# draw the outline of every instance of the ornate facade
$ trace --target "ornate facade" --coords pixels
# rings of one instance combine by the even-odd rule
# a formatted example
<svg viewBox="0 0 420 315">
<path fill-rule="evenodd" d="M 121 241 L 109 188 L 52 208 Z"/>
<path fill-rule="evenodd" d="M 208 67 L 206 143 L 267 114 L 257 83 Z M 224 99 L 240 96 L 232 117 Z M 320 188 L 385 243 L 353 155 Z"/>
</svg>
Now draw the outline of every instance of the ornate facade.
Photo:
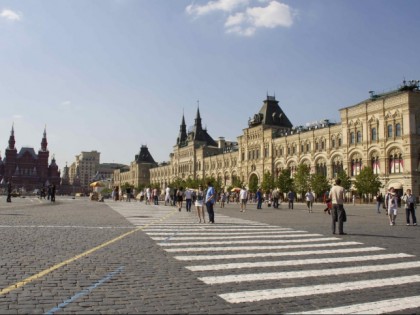
<svg viewBox="0 0 420 315">
<path fill-rule="evenodd" d="M 5 151 L 5 156 L 3 160 L 0 157 L 0 181 L 4 184 L 10 181 L 15 190 L 17 189 L 29 192 L 49 185 L 56 185 L 58 189 L 60 182 L 60 173 L 54 157 L 52 159 L 50 165 L 48 165 L 49 155 L 48 145 L 47 141 L 46 130 L 44 129 L 43 137 L 41 141 L 41 147 L 37 155 L 32 147 L 22 147 L 18 153 L 16 146 L 14 131 L 14 127 L 12 126 L 11 132 L 8 143 L 8 146 Z"/>
<path fill-rule="evenodd" d="M 150 182 L 150 169 L 157 166 L 157 165 L 149 151 L 147 146 L 143 145 L 142 144 L 139 154 L 135 155 L 135 159 L 130 164 L 129 168 L 123 167 L 119 169 L 114 170 L 113 179 L 113 186 L 121 186 L 127 184 L 137 187 L 144 185 L 148 185 Z"/>
<path fill-rule="evenodd" d="M 414 194 L 419 196 L 420 190 L 420 102 L 419 81 L 404 82 L 400 89 L 387 93 L 376 95 L 372 92 L 371 97 L 357 104 L 339 110 L 341 122 L 332 124 L 327 120 L 305 126 L 293 126 L 274 97 L 268 96 L 261 108 L 248 122 L 248 126 L 238 138 L 238 143 L 228 143 L 222 138 L 215 142 L 201 126 L 201 118 L 198 110 L 194 126 L 190 132 L 186 132 L 185 120 L 183 116 L 178 138 L 170 157 L 170 161 L 150 170 L 150 182 L 164 187 L 178 178 L 186 179 L 190 177 L 194 179 L 209 177 L 219 178 L 225 186 L 231 185 L 233 177 L 238 177 L 246 183 L 255 175 L 260 183 L 266 170 L 275 175 L 285 168 L 290 168 L 293 175 L 298 164 L 305 163 L 310 167 L 312 173 L 320 172 L 332 181 L 340 170 L 345 170 L 353 179 L 364 166 L 371 166 L 384 185 L 383 191 L 392 186 L 400 191 L 411 188 Z"/>
</svg>

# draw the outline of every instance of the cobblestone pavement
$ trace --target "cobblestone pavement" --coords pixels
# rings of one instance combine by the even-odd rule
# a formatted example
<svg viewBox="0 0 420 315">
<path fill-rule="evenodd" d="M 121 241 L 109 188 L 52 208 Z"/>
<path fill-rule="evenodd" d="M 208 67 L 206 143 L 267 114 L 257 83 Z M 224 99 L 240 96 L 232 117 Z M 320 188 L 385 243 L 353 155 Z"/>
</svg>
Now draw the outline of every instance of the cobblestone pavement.
<svg viewBox="0 0 420 315">
<path fill-rule="evenodd" d="M 348 235 L 331 235 L 331 217 L 323 212 L 323 204 L 315 204 L 313 213 L 308 213 L 304 204 L 295 204 L 293 211 L 283 204 L 279 209 L 265 207 L 259 211 L 253 204 L 242 214 L 237 204 L 229 204 L 224 208 L 216 207 L 216 224 L 198 223 L 194 208 L 192 212 L 180 211 L 171 206 L 147 205 L 137 202 L 92 202 L 84 198 L 58 198 L 56 204 L 34 198 L 14 198 L 9 205 L 3 195 L 0 199 L 0 314 L 55 313 L 107 313 L 167 313 L 171 314 L 188 313 L 259 313 L 362 313 L 420 313 L 420 251 L 418 226 L 405 226 L 405 215 L 401 208 L 396 226 L 389 226 L 385 213 L 377 214 L 374 205 L 347 205 L 348 222 L 344 226 Z"/>
</svg>

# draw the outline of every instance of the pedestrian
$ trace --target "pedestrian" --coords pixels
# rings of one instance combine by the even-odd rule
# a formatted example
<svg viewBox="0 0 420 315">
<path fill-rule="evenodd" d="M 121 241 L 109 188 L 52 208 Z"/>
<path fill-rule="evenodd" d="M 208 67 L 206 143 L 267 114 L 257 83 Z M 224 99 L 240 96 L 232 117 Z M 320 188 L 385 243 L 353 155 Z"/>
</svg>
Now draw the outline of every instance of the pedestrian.
<svg viewBox="0 0 420 315">
<path fill-rule="evenodd" d="M 305 194 L 306 204 L 307 202 L 307 207 L 309 211 L 309 213 L 312 213 L 313 211 L 313 206 L 314 196 L 310 189 L 309 189 L 307 193 Z"/>
<path fill-rule="evenodd" d="M 54 183 L 51 188 L 51 202 L 55 202 L 56 191 L 56 187 Z"/>
<path fill-rule="evenodd" d="M 263 196 L 260 188 L 258 188 L 256 193 L 257 209 L 262 209 Z"/>
<path fill-rule="evenodd" d="M 9 202 L 10 204 L 11 200 L 12 188 L 11 182 L 8 182 L 7 185 L 7 202 Z"/>
<path fill-rule="evenodd" d="M 165 205 L 166 207 L 169 203 L 169 206 L 171 202 L 170 191 L 170 187 L 167 186 L 165 190 Z"/>
<path fill-rule="evenodd" d="M 226 196 L 224 191 L 223 190 L 220 194 L 220 207 L 223 208 L 224 208 L 225 203 L 226 199 Z"/>
<path fill-rule="evenodd" d="M 328 211 L 329 216 L 331 213 L 332 207 L 332 203 L 330 198 L 328 198 L 325 200 L 326 206 L 326 208 L 324 209 L 324 213 L 325 215 Z"/>
<path fill-rule="evenodd" d="M 185 191 L 185 196 L 186 206 L 186 210 L 187 212 L 191 212 L 192 198 L 192 192 L 191 190 L 187 188 Z"/>
<path fill-rule="evenodd" d="M 152 192 L 153 196 L 154 205 L 159 205 L 159 190 L 155 187 Z"/>
<path fill-rule="evenodd" d="M 177 196 L 176 194 L 177 199 L 176 199 L 177 201 L 177 205 L 180 212 L 183 204 L 183 195 L 184 195 L 183 191 L 183 187 L 180 187 L 177 191 Z"/>
<path fill-rule="evenodd" d="M 239 192 L 240 205 L 241 209 L 240 212 L 245 212 L 246 208 L 247 201 L 248 197 L 248 193 L 244 185 Z"/>
<path fill-rule="evenodd" d="M 377 192 L 379 193 L 376 196 L 377 212 L 378 214 L 381 213 L 380 209 L 383 202 L 383 198 L 382 193 Z"/>
<path fill-rule="evenodd" d="M 388 201 L 388 212 L 389 222 L 391 226 L 395 225 L 396 218 L 397 216 L 398 200 L 398 196 L 397 196 L 393 187 L 390 187 L 389 192 L 390 190 Z"/>
<path fill-rule="evenodd" d="M 353 195 L 352 198 L 352 203 L 354 207 L 355 203 L 356 195 Z"/>
<path fill-rule="evenodd" d="M 416 206 L 416 199 L 414 195 L 412 193 L 411 189 L 407 189 L 406 193 L 403 197 L 403 201 L 405 202 L 406 218 L 406 225 L 409 226 L 410 224 L 410 215 L 411 215 L 413 226 L 417 225 L 415 212 Z"/>
<path fill-rule="evenodd" d="M 288 199 L 288 207 L 289 209 L 293 209 L 295 196 L 294 192 L 290 190 L 287 195 Z"/>
<path fill-rule="evenodd" d="M 207 184 L 208 188 L 207 189 L 205 200 L 205 202 L 207 210 L 209 217 L 209 223 L 215 223 L 214 218 L 214 209 L 213 207 L 215 202 L 216 196 L 215 190 L 210 181 Z"/>
<path fill-rule="evenodd" d="M 126 189 L 126 193 L 127 199 L 126 197 L 126 202 L 131 202 L 131 187 L 127 187 Z"/>
<path fill-rule="evenodd" d="M 331 199 L 333 209 L 332 214 L 332 233 L 336 235 L 336 222 L 338 222 L 338 229 L 339 235 L 345 235 L 343 228 L 345 216 L 346 216 L 343 204 L 344 204 L 344 189 L 341 185 L 341 181 L 338 177 L 335 182 L 335 185 L 331 189 L 329 194 L 329 198 Z"/>
<path fill-rule="evenodd" d="M 196 208 L 199 220 L 199 223 L 206 223 L 205 218 L 204 208 L 203 206 L 204 196 L 204 192 L 201 185 L 200 185 L 196 194 L 195 206 Z"/>
<path fill-rule="evenodd" d="M 276 187 L 273 191 L 272 195 L 273 201 L 273 208 L 278 208 L 279 206 L 279 191 Z"/>
</svg>

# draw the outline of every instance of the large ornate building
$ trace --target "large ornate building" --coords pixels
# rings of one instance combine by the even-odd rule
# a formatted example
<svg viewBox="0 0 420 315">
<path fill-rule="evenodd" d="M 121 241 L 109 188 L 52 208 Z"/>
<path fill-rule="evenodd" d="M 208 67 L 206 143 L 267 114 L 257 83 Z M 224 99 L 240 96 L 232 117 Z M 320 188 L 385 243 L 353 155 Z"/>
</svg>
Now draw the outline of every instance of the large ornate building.
<svg viewBox="0 0 420 315">
<path fill-rule="evenodd" d="M 371 166 L 384 185 L 383 191 L 392 186 L 401 191 L 410 188 L 417 197 L 420 192 L 420 100 L 419 81 L 404 82 L 398 90 L 382 94 L 371 93 L 371 97 L 352 106 L 339 109 L 341 122 L 332 124 L 327 120 L 306 126 L 293 126 L 274 97 L 268 95 L 261 108 L 248 122 L 248 126 L 238 138 L 237 143 L 227 142 L 222 138 L 215 142 L 202 127 L 200 114 L 198 110 L 193 129 L 187 133 L 183 116 L 178 138 L 170 156 L 170 161 L 150 170 L 150 183 L 159 185 L 163 188 L 177 178 L 187 179 L 189 177 L 195 179 L 211 177 L 220 179 L 225 186 L 229 186 L 236 176 L 247 184 L 253 176 L 261 181 L 266 170 L 276 176 L 282 169 L 289 168 L 294 173 L 298 164 L 305 163 L 310 167 L 312 173 L 320 172 L 332 181 L 340 170 L 344 170 L 353 180 L 364 166 Z"/>
<path fill-rule="evenodd" d="M 157 163 L 155 162 L 146 145 L 142 145 L 139 153 L 135 157 L 134 161 L 131 162 L 128 168 L 124 167 L 114 170 L 113 179 L 113 186 L 123 186 L 124 184 L 128 184 L 137 188 L 137 187 L 147 185 L 150 183 L 150 169 L 157 166 Z"/>
<path fill-rule="evenodd" d="M 0 181 L 4 184 L 10 181 L 14 189 L 24 190 L 29 192 L 49 185 L 55 185 L 58 187 L 60 183 L 60 173 L 54 157 L 52 159 L 50 165 L 48 165 L 49 157 L 49 151 L 47 147 L 48 143 L 47 142 L 46 130 L 44 129 L 43 137 L 41 141 L 41 147 L 37 155 L 32 147 L 22 147 L 18 153 L 15 144 L 16 144 L 13 125 L 11 131 L 8 143 L 8 146 L 5 151 L 5 155 L 3 161 L 0 156 Z"/>
</svg>

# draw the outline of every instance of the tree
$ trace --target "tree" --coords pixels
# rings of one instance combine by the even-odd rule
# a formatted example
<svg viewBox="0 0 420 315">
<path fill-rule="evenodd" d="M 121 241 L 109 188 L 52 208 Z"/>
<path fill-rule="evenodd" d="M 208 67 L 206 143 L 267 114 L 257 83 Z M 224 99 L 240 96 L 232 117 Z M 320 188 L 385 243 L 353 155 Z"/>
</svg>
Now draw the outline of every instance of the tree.
<svg viewBox="0 0 420 315">
<path fill-rule="evenodd" d="M 355 180 L 354 185 L 357 191 L 360 196 L 371 194 L 371 195 L 375 195 L 383 185 L 382 184 L 379 179 L 378 175 L 373 173 L 373 169 L 370 167 L 364 167 L 356 177 Z"/>
<path fill-rule="evenodd" d="M 308 165 L 304 164 L 299 164 L 301 165 L 298 165 L 294 180 L 295 186 L 296 191 L 302 195 L 300 196 L 304 196 L 306 192 L 310 189 L 310 169 Z"/>
<path fill-rule="evenodd" d="M 337 175 L 337 179 L 340 179 L 341 181 L 341 186 L 346 190 L 344 191 L 348 191 L 351 189 L 352 183 L 351 179 L 344 170 L 341 170 Z"/>
<path fill-rule="evenodd" d="M 322 194 L 331 189 L 328 179 L 322 174 L 320 173 L 316 173 L 311 176 L 310 180 L 310 184 L 313 191 L 317 197 L 317 199 L 318 199 L 324 195 Z"/>
<path fill-rule="evenodd" d="M 283 169 L 280 173 L 277 179 L 276 185 L 279 189 L 280 193 L 282 194 L 286 193 L 291 190 L 294 190 L 294 180 L 295 179 L 291 178 L 291 173 L 290 169 Z"/>
<path fill-rule="evenodd" d="M 263 176 L 263 179 L 261 183 L 261 188 L 263 192 L 267 193 L 271 191 L 275 187 L 274 183 L 274 179 L 270 172 L 268 171 L 266 171 Z"/>
<path fill-rule="evenodd" d="M 248 187 L 250 192 L 256 192 L 258 188 L 258 180 L 257 176 L 251 176 L 249 183 L 249 187 Z"/>
</svg>

